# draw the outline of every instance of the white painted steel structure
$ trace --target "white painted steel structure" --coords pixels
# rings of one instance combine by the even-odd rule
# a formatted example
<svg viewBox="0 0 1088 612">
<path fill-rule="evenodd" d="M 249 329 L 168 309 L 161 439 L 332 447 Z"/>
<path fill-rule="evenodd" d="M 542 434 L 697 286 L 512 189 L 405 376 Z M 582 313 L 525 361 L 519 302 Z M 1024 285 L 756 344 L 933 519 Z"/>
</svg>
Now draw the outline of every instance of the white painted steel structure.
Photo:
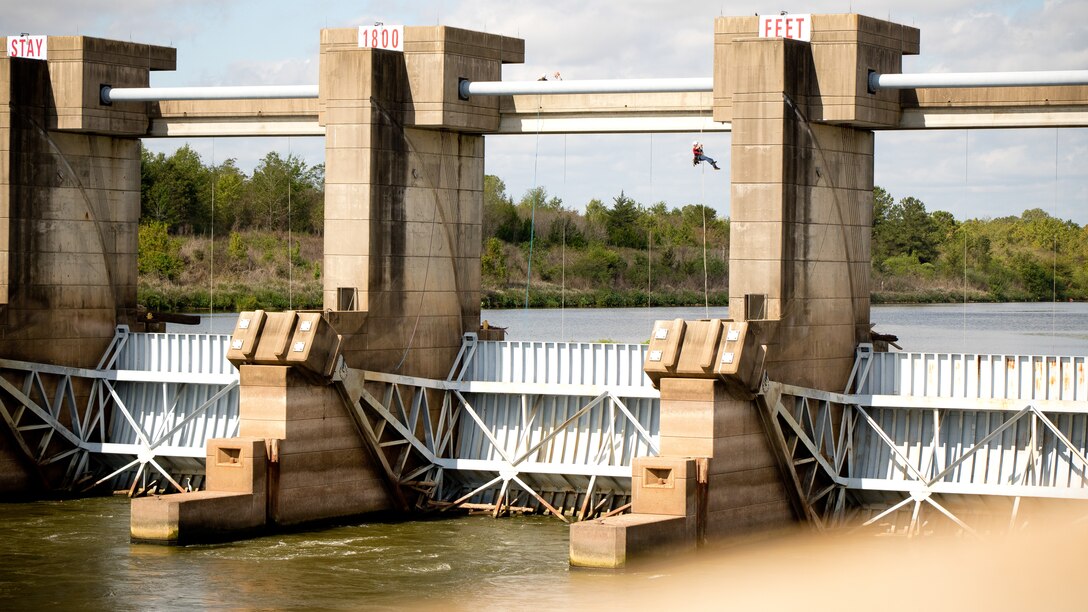
<svg viewBox="0 0 1088 612">
<path fill-rule="evenodd" d="M 467 503 L 482 503 L 493 507 L 496 514 L 508 507 L 542 507 L 564 520 L 573 513 L 582 518 L 624 508 L 629 501 L 631 460 L 636 456 L 657 454 L 659 397 L 642 370 L 646 345 L 537 342 L 479 342 L 469 333 L 447 381 L 424 380 L 387 374 L 342 369 L 338 376 L 347 391 L 362 427 L 375 445 L 387 450 L 382 465 L 392 480 L 421 493 L 415 504 L 451 507 Z"/>
<path fill-rule="evenodd" d="M 970 518 L 1007 511 L 1015 521 L 1022 498 L 1088 500 L 1088 384 L 1085 357 L 900 353 L 874 353 L 864 344 L 859 350 L 848 393 L 839 394 L 768 383 L 760 400 L 774 427 L 772 432 L 787 448 L 797 495 L 805 499 L 817 524 L 841 523 L 851 505 L 859 507 L 866 524 L 913 533 L 930 527 L 937 515 L 970 532 Z"/>
<path fill-rule="evenodd" d="M 110 104 L 118 102 L 141 102 L 175 100 L 223 100 L 246 99 L 301 99 L 318 97 L 318 85 L 273 85 L 271 86 L 216 86 L 117 88 L 103 86 L 100 93 L 102 104 Z"/>
<path fill-rule="evenodd" d="M 925 530 L 938 518 L 970 531 L 972 517 L 1000 510 L 1015 518 L 1022 499 L 1088 500 L 1088 357 L 919 353 L 876 353 L 862 345 L 846 393 L 833 393 L 765 381 L 756 401 L 799 515 L 822 528 L 860 516 L 868 525 L 909 532 Z M 422 379 L 339 367 L 333 380 L 407 508 L 481 504 L 498 513 L 510 508 L 544 509 L 560 517 L 585 518 L 623 509 L 629 500 L 631 459 L 658 453 L 659 395 L 643 372 L 646 345 L 543 342 L 481 342 L 469 333 L 447 380 Z M 77 488 L 107 481 L 135 488 L 152 477 L 177 488 L 200 487 L 206 439 L 238 434 L 238 374 L 225 358 L 229 336 L 196 334 L 131 334 L 122 326 L 95 370 L 0 360 L 0 414 L 22 449 L 46 474 L 63 465 L 63 481 L 50 484 Z"/>
<path fill-rule="evenodd" d="M 459 95 L 466 99 L 474 95 L 522 95 L 526 94 L 547 95 L 638 93 L 697 92 L 713 92 L 713 77 L 700 78 L 619 79 L 511 81 L 478 81 L 462 80 L 459 84 Z"/>
<path fill-rule="evenodd" d="M 225 358 L 230 336 L 198 334 L 134 334 L 121 325 L 95 370 L 0 360 L 0 413 L 25 455 L 39 466 L 42 477 L 54 476 L 48 485 L 57 489 L 81 489 L 105 482 L 135 488 L 137 484 L 160 478 L 176 489 L 201 486 L 204 472 L 204 449 L 207 438 L 238 435 L 238 373 Z M 56 474 L 52 464 L 64 465 L 63 474 Z"/>
<path fill-rule="evenodd" d="M 957 88 L 998 87 L 1053 86 L 1088 85 L 1088 70 L 1065 70 L 1059 71 L 980 72 L 883 74 L 871 71 L 868 78 L 868 86 L 871 91 L 882 89 Z"/>
</svg>

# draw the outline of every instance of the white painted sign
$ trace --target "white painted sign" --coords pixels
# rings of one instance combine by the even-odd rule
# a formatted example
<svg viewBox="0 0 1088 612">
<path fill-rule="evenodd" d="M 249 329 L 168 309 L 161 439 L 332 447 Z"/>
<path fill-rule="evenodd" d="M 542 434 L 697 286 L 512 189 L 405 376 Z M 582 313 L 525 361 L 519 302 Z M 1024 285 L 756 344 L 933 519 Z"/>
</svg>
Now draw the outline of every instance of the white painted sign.
<svg viewBox="0 0 1088 612">
<path fill-rule="evenodd" d="M 781 15 L 760 15 L 759 37 L 768 38 L 790 38 L 808 42 L 811 41 L 811 14 L 785 14 Z"/>
<path fill-rule="evenodd" d="M 372 26 L 360 26 L 359 30 L 358 43 L 359 47 L 364 48 L 372 48 L 389 50 L 403 52 L 403 25 L 388 26 L 386 25 L 376 25 Z"/>
<path fill-rule="evenodd" d="M 7 37 L 7 55 L 12 58 L 25 58 L 41 60 L 47 60 L 47 37 L 43 35 L 41 36 L 20 35 Z"/>
</svg>

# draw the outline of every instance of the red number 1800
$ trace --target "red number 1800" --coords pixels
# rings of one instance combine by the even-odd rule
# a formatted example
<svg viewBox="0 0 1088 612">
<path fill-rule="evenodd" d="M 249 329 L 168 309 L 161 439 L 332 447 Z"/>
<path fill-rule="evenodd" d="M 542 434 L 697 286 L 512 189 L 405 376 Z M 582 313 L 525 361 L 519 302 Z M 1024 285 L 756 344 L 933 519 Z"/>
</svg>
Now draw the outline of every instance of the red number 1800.
<svg viewBox="0 0 1088 612">
<path fill-rule="evenodd" d="M 361 26 L 359 30 L 358 45 L 362 48 L 377 48 L 398 51 L 403 51 L 403 26 Z"/>
</svg>

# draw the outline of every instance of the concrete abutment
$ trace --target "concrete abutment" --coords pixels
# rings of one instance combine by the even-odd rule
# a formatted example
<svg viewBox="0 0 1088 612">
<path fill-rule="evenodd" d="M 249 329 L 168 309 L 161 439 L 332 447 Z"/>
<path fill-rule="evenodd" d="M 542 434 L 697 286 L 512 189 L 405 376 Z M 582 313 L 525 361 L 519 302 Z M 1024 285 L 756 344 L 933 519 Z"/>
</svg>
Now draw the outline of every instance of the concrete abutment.
<svg viewBox="0 0 1088 612">
<path fill-rule="evenodd" d="M 807 517 L 798 500 L 790 498 L 789 481 L 753 393 L 763 377 L 803 387 L 839 391 L 845 387 L 858 342 L 869 342 L 869 279 L 874 127 L 893 127 L 898 121 L 899 106 L 889 93 L 869 94 L 866 83 L 868 72 L 898 73 L 904 53 L 917 53 L 918 30 L 856 15 L 813 15 L 812 42 L 758 37 L 758 17 L 721 17 L 715 21 L 714 119 L 732 122 L 729 312 L 734 321 L 657 322 L 656 330 L 666 329 L 666 339 L 654 336 L 659 352 L 645 367 L 660 388 L 660 456 L 637 458 L 632 468 L 632 515 L 590 522 L 571 530 L 571 564 L 599 567 L 621 567 L 640 554 L 667 548 L 689 550 L 705 539 L 788 529 Z M 724 337 L 732 332 L 752 339 L 731 344 Z"/>
</svg>

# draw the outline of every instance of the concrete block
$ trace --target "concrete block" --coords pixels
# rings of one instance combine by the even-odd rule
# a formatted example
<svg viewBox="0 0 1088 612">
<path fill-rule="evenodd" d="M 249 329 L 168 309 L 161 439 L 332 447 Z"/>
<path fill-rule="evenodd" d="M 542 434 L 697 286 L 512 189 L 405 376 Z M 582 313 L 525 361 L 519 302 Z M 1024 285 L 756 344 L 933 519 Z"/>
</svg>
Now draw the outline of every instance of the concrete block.
<svg viewBox="0 0 1088 612">
<path fill-rule="evenodd" d="M 271 439 L 283 439 L 286 435 L 286 425 L 283 420 L 275 419 L 252 419 L 243 417 L 239 419 L 239 435 L 249 437 L 257 437 Z"/>
<path fill-rule="evenodd" d="M 263 420 L 281 420 L 286 419 L 288 413 L 287 396 L 286 389 L 268 386 L 250 386 L 242 384 L 239 391 L 239 414 L 242 419 Z"/>
<path fill-rule="evenodd" d="M 696 474 L 695 461 L 691 459 L 668 457 L 638 457 L 632 463 L 632 512 L 639 514 L 652 514 L 682 516 L 696 515 Z"/>
<path fill-rule="evenodd" d="M 324 244 L 324 253 L 328 255 L 364 256 L 370 253 L 370 234 L 375 224 L 374 220 L 366 218 L 358 219 L 340 218 L 329 224 L 326 230 Z"/>
<path fill-rule="evenodd" d="M 720 383 L 713 379 L 683 378 L 670 378 L 661 380 L 661 397 L 663 401 L 687 401 L 692 402 L 715 401 L 723 396 L 725 390 L 720 387 Z"/>
<path fill-rule="evenodd" d="M 280 454 L 336 450 L 358 448 L 362 443 L 360 435 L 357 431 L 353 420 L 341 409 L 329 411 L 328 416 L 300 419 L 294 418 L 286 422 L 286 438 L 281 441 Z"/>
<path fill-rule="evenodd" d="M 324 267 L 322 271 L 324 280 L 324 286 L 333 289 L 337 287 L 355 287 L 360 289 L 360 294 L 365 293 L 369 287 L 369 272 L 370 260 L 369 255 L 362 253 L 350 255 L 340 255 L 326 254 L 324 260 Z M 365 310 L 366 308 L 356 308 Z"/>
<path fill-rule="evenodd" d="M 766 534 L 796 528 L 797 522 L 787 501 L 773 501 L 765 504 L 755 505 L 712 512 L 707 512 L 706 537 L 717 539 L 760 534 Z"/>
<path fill-rule="evenodd" d="M 713 438 L 715 434 L 714 422 L 716 414 L 714 400 L 694 401 L 688 401 L 662 400 L 660 407 L 660 435 L 689 437 L 696 438 Z"/>
<path fill-rule="evenodd" d="M 327 183 L 325 189 L 325 222 L 347 219 L 360 220 L 370 219 L 372 215 L 371 210 L 372 188 L 369 184 L 347 183 Z M 331 228 L 327 225 L 326 232 Z"/>
<path fill-rule="evenodd" d="M 240 384 L 242 388 L 249 387 L 274 387 L 281 388 L 286 386 L 287 382 L 287 377 L 290 369 L 288 366 L 268 365 L 244 365 L 239 368 Z"/>
<path fill-rule="evenodd" d="M 717 438 L 713 440 L 713 459 L 709 465 L 709 474 L 715 474 L 758 469 L 777 465 L 774 455 L 764 433 L 760 432 L 755 433 Z"/>
<path fill-rule="evenodd" d="M 389 510 L 394 506 L 385 489 L 383 481 L 377 479 L 366 482 L 323 484 L 280 490 L 272 502 L 273 512 L 272 516 L 275 523 L 284 526 L 301 524 L 338 518 L 352 517 Z"/>
<path fill-rule="evenodd" d="M 752 506 L 758 506 L 774 502 L 788 502 L 787 493 L 776 465 L 762 468 L 724 473 L 713 473 L 709 475 L 707 491 L 707 507 L 709 512 Z"/>
<path fill-rule="evenodd" d="M 569 558 L 571 566 L 601 568 L 621 568 L 639 557 L 652 554 L 654 558 L 694 551 L 696 544 L 694 517 L 665 516 L 642 514 L 627 514 L 601 519 L 575 523 L 570 526 Z"/>
<path fill-rule="evenodd" d="M 164 544 L 192 544 L 237 539 L 258 533 L 266 527 L 265 495 L 263 491 L 257 494 L 204 491 L 131 499 L 130 526 L 130 536 L 133 542 Z"/>
<path fill-rule="evenodd" d="M 706 437 L 689 437 L 660 435 L 660 452 L 662 456 L 689 457 L 714 457 L 714 439 Z"/>
<path fill-rule="evenodd" d="M 342 485 L 346 487 L 355 486 L 353 483 L 381 480 L 382 476 L 374 466 L 368 450 L 358 446 L 351 448 L 301 453 L 291 451 L 290 440 L 284 442 L 279 457 L 279 474 L 278 487 L 280 491 L 322 485 Z"/>
<path fill-rule="evenodd" d="M 247 438 L 212 439 L 207 441 L 206 473 L 207 477 L 207 487 L 208 491 L 251 493 L 265 490 L 267 457 L 263 438 L 249 437 Z"/>
</svg>

